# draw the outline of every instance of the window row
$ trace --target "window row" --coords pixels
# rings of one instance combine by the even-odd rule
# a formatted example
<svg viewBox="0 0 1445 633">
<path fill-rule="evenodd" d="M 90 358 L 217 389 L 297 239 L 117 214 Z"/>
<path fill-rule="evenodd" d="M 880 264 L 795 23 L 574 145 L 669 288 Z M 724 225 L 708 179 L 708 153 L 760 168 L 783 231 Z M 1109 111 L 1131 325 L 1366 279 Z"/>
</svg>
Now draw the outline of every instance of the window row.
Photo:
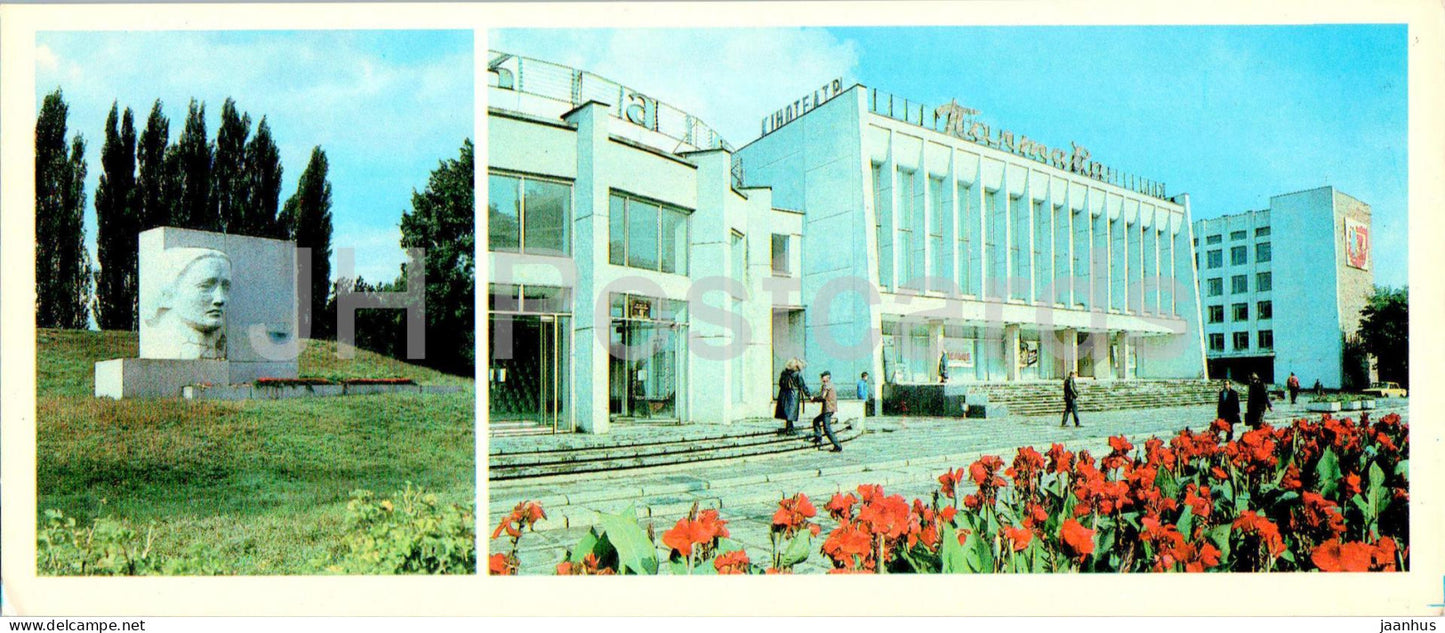
<svg viewBox="0 0 1445 633">
<path fill-rule="evenodd" d="M 1250 332 L 1233 332 L 1232 337 L 1232 351 L 1246 351 L 1250 349 Z M 1261 330 L 1256 333 L 1256 350 L 1267 351 L 1273 349 L 1273 336 L 1272 330 Z M 1221 333 L 1210 333 L 1208 337 L 1208 346 L 1210 352 L 1225 352 L 1225 335 Z"/>
<path fill-rule="evenodd" d="M 1223 278 L 1218 277 L 1206 279 L 1206 296 L 1211 297 L 1223 296 L 1224 292 Z M 1243 294 L 1249 292 L 1248 275 L 1232 275 L 1231 280 L 1231 294 Z M 1266 292 L 1272 290 L 1272 272 L 1262 272 L 1256 274 L 1255 292 Z"/>
<path fill-rule="evenodd" d="M 1235 303 L 1231 305 L 1232 322 L 1249 321 L 1249 303 Z M 1210 305 L 1207 311 L 1207 322 L 1211 324 L 1223 323 L 1225 311 L 1223 305 Z M 1272 301 L 1259 301 L 1257 305 L 1256 320 L 1262 320 L 1272 319 Z"/>
<path fill-rule="evenodd" d="M 1230 266 L 1248 265 L 1248 247 L 1242 245 L 1230 247 Z M 1269 241 L 1255 244 L 1255 262 L 1262 263 L 1272 261 L 1272 247 Z M 1223 267 L 1223 249 L 1214 249 L 1206 252 L 1206 264 L 1208 269 L 1216 269 Z"/>
</svg>

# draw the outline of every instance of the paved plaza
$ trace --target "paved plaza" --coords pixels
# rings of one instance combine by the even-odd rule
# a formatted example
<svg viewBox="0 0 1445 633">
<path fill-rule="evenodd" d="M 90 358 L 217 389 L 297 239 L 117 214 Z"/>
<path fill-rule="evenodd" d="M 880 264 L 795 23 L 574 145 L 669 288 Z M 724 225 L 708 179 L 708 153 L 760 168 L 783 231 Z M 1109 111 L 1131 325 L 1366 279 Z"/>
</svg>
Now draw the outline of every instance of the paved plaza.
<svg viewBox="0 0 1445 633">
<path fill-rule="evenodd" d="M 1099 412 L 1082 416 L 1083 428 L 1060 428 L 1056 417 L 1007 417 L 998 419 L 914 418 L 884 417 L 867 418 L 865 433 L 847 444 L 843 452 L 808 451 L 760 458 L 598 474 L 501 482 L 489 486 L 489 520 L 492 525 L 519 500 L 541 500 L 550 518 L 522 537 L 519 553 L 522 574 L 549 574 L 594 523 L 598 512 L 621 513 L 632 507 L 645 529 L 650 524 L 658 538 L 696 503 L 705 508 L 718 508 L 734 540 L 741 542 L 755 562 L 764 562 L 770 554 L 769 525 L 778 500 L 799 491 L 807 494 L 819 510 L 824 537 L 835 525 L 822 508 L 834 492 L 852 490 L 862 483 L 882 484 L 886 493 L 929 500 L 938 487 L 937 476 L 949 468 L 965 467 L 983 454 L 997 454 L 1010 461 L 1016 447 L 1031 445 L 1043 452 L 1055 441 L 1073 450 L 1086 449 L 1097 456 L 1108 452 L 1107 437 L 1125 434 L 1138 445 L 1149 436 L 1169 437 L 1184 427 L 1202 431 L 1214 419 L 1213 405 Z M 1305 412 L 1304 407 L 1278 403 L 1266 419 L 1272 422 L 1322 414 Z M 815 546 L 812 556 L 795 570 L 801 573 L 826 571 L 828 565 Z M 1406 401 L 1382 401 L 1372 416 L 1395 412 L 1407 417 Z M 628 429 L 639 438 L 688 432 L 676 428 Z M 489 542 L 491 548 L 506 548 L 505 538 Z M 525 438 L 506 438 L 513 444 Z"/>
</svg>

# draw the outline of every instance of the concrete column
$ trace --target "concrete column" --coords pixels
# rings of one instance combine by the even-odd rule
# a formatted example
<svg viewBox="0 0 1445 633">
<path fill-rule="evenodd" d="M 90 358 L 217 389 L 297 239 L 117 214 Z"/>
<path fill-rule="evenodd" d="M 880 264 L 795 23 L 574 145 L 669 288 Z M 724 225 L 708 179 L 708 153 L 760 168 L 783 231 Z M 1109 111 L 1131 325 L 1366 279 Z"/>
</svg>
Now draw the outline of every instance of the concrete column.
<svg viewBox="0 0 1445 633">
<path fill-rule="evenodd" d="M 1070 372 L 1077 372 L 1079 359 L 1078 348 L 1078 333 L 1077 329 L 1071 328 L 1066 328 L 1062 330 L 1062 335 L 1064 339 L 1062 348 L 1064 365 L 1063 370 L 1066 375 Z"/>
<path fill-rule="evenodd" d="M 578 265 L 574 298 L 574 328 L 572 368 L 573 380 L 574 413 L 578 430 L 585 433 L 605 433 L 609 430 L 608 347 L 610 321 L 604 297 L 602 312 L 597 311 L 600 282 L 595 271 L 608 260 L 609 194 L 608 183 L 598 175 L 596 167 L 607 144 L 607 105 L 590 100 L 562 117 L 577 127 L 577 178 L 574 184 L 574 233 L 573 256 Z"/>
<path fill-rule="evenodd" d="M 944 325 L 942 321 L 931 321 L 927 323 L 929 342 L 928 358 L 932 360 L 928 374 L 936 381 L 941 377 L 938 370 L 938 362 L 943 349 Z"/>
<path fill-rule="evenodd" d="M 1093 374 L 1097 380 L 1108 377 L 1109 350 L 1109 338 L 1106 332 L 1093 332 L 1086 337 L 1086 344 L 1090 346 L 1092 352 Z"/>
<path fill-rule="evenodd" d="M 1130 345 L 1128 337 L 1122 332 L 1114 334 L 1114 341 L 1119 353 L 1118 362 L 1116 369 L 1116 374 L 1117 378 L 1123 380 L 1132 378 L 1128 368 L 1128 362 L 1130 351 Z"/>
<path fill-rule="evenodd" d="M 731 156 L 723 149 L 689 154 L 689 158 L 697 164 L 696 177 L 697 207 L 689 222 L 689 272 L 697 278 L 707 274 L 731 274 L 731 232 L 725 208 L 731 187 Z M 725 424 L 740 416 L 734 413 L 732 399 L 733 381 L 742 381 L 743 377 L 733 375 L 734 364 L 731 356 L 723 357 L 711 354 L 683 353 L 683 360 L 688 367 L 686 391 L 690 406 L 687 411 L 689 421 L 708 424 Z M 705 319 L 690 319 L 690 337 L 699 343 L 699 348 L 712 349 L 719 348 L 732 340 L 731 329 Z M 723 292 L 710 292 L 703 296 L 711 306 L 725 306 L 731 311 L 731 299 L 724 299 Z M 757 237 L 771 241 L 770 234 Z"/>
<path fill-rule="evenodd" d="M 1020 326 L 1016 324 L 1007 324 L 1004 328 L 1004 355 L 1006 374 L 1006 379 L 1011 382 L 1019 380 L 1020 360 L 1019 356 L 1020 348 Z"/>
</svg>

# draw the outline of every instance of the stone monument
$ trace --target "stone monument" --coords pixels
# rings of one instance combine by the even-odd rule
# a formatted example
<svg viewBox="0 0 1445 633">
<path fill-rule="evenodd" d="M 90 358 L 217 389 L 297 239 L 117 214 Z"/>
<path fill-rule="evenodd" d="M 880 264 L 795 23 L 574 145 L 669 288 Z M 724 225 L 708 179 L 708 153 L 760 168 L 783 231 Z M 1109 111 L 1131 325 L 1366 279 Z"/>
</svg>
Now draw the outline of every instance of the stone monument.
<svg viewBox="0 0 1445 633">
<path fill-rule="evenodd" d="M 298 338 L 296 252 L 295 242 L 167 227 L 144 231 L 138 237 L 139 325 L 140 358 L 107 360 L 95 364 L 95 395 L 116 398 L 141 397 L 179 397 L 184 386 L 203 384 L 221 385 L 251 382 L 262 377 L 295 378 L 297 374 Z"/>
</svg>

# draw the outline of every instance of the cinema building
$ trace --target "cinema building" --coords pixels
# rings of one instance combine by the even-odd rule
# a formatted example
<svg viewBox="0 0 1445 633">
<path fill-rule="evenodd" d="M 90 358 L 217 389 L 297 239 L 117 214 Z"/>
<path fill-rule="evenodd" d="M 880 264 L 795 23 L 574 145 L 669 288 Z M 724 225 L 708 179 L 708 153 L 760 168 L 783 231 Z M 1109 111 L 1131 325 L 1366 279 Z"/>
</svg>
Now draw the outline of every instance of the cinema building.
<svg viewBox="0 0 1445 633">
<path fill-rule="evenodd" d="M 1204 377 L 1204 362 L 1187 196 L 1165 197 L 1163 185 L 1129 177 L 1089 160 L 1085 149 L 1058 150 L 989 126 L 956 103 L 933 109 L 837 80 L 763 120 L 760 137 L 737 150 L 698 119 L 628 87 L 562 65 L 491 51 L 488 102 L 489 422 L 597 433 L 638 420 L 719 423 L 770 417 L 777 373 L 790 356 L 807 359 L 809 384 L 826 368 L 848 398 L 859 372 L 871 372 L 876 396 L 882 383 L 956 383 L 1055 380 L 1076 369 L 1082 377 L 1103 380 Z"/>
<path fill-rule="evenodd" d="M 1360 366 L 1361 358 L 1350 359 L 1363 308 L 1374 288 L 1370 247 L 1371 210 L 1368 205 L 1329 186 L 1271 197 L 1269 208 L 1196 221 L 1194 226 L 1209 375 L 1243 380 L 1255 372 L 1265 381 L 1282 385 L 1293 371 L 1306 389 L 1317 380 L 1328 389 L 1352 386 L 1347 365 Z M 1369 381 L 1367 375 L 1354 377 L 1354 382 Z"/>
</svg>

